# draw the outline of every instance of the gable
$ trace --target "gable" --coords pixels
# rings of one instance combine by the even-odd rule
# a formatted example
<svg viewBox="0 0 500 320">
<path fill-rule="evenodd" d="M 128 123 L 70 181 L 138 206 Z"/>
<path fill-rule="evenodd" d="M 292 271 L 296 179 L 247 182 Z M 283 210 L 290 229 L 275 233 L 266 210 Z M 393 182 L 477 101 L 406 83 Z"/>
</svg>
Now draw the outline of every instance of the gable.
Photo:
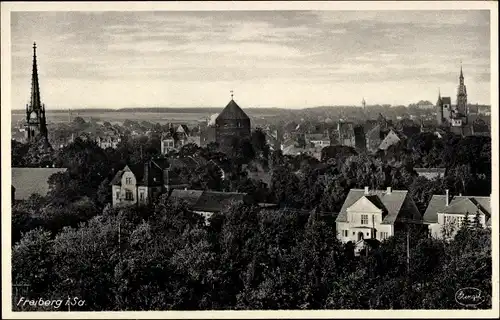
<svg viewBox="0 0 500 320">
<path fill-rule="evenodd" d="M 347 212 L 358 212 L 377 213 L 382 213 L 382 209 L 378 207 L 371 201 L 367 198 L 367 197 L 363 196 L 361 198 L 356 201 L 356 202 L 346 209 Z"/>
</svg>

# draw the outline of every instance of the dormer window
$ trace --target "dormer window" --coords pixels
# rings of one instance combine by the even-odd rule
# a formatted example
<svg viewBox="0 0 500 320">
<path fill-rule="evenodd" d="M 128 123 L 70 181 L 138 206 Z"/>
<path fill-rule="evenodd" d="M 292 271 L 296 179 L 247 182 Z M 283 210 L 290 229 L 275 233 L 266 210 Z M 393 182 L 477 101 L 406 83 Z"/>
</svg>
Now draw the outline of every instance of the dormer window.
<svg viewBox="0 0 500 320">
<path fill-rule="evenodd" d="M 127 177 L 126 180 L 126 184 L 132 184 L 132 180 L 131 177 Z"/>
</svg>

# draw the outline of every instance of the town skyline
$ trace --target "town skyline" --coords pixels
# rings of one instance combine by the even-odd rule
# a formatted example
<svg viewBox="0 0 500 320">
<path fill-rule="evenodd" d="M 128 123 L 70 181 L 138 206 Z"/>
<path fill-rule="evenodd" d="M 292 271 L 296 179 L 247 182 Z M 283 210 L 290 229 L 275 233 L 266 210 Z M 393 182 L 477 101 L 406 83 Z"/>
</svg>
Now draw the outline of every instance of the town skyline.
<svg viewBox="0 0 500 320">
<path fill-rule="evenodd" d="M 435 101 L 440 90 L 442 96 L 450 96 L 455 103 L 460 68 L 462 64 L 471 103 L 490 104 L 490 15 L 488 10 L 440 11 L 377 11 L 215 11 L 193 12 L 38 12 L 12 13 L 12 109 L 23 109 L 29 97 L 33 41 L 37 43 L 37 54 L 42 100 L 51 110 L 73 108 L 200 107 L 223 107 L 230 99 L 230 90 L 234 91 L 234 98 L 244 108 L 272 107 L 294 109 L 338 105 L 360 105 L 363 98 L 371 105 L 381 104 L 406 105 L 423 100 Z"/>
</svg>

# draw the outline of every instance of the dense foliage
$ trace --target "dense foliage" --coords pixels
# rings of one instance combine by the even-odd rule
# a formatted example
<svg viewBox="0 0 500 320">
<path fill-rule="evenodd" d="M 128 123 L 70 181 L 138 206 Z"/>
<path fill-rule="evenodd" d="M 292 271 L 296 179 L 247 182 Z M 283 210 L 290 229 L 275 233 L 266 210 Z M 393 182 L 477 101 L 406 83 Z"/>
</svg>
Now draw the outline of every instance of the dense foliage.
<svg viewBox="0 0 500 320">
<path fill-rule="evenodd" d="M 433 194 L 443 194 L 446 188 L 453 194 L 486 195 L 491 194 L 491 143 L 489 138 L 477 137 L 460 138 L 450 135 L 439 139 L 433 135 L 419 134 L 373 156 L 344 147 L 324 148 L 321 161 L 305 155 L 293 157 L 270 151 L 261 131 L 255 131 L 250 140 L 234 146 L 234 152 L 227 156 L 217 151 L 214 145 L 202 149 L 189 144 L 179 151 L 180 156 L 202 157 L 213 162 L 203 163 L 193 170 L 179 170 L 180 178 L 192 188 L 230 191 L 249 192 L 258 202 L 278 202 L 282 210 L 260 210 L 256 207 L 235 205 L 212 217 L 209 226 L 182 203 L 171 203 L 165 195 L 149 207 L 116 209 L 110 208 L 110 182 L 115 172 L 126 164 L 159 155 L 157 136 L 123 139 L 117 149 L 102 150 L 93 142 L 79 139 L 41 160 L 32 155 L 29 146 L 13 142 L 13 166 L 44 166 L 47 162 L 70 169 L 66 173 L 53 175 L 50 179 L 51 190 L 46 197 L 33 196 L 27 201 L 12 205 L 13 284 L 29 284 L 30 296 L 58 299 L 71 295 L 87 301 L 79 310 L 303 309 L 459 308 L 454 298 L 457 288 L 472 287 L 480 289 L 487 299 L 478 308 L 491 308 L 491 231 L 473 226 L 464 227 L 451 242 L 430 238 L 415 232 L 410 237 L 410 265 L 407 264 L 406 235 L 397 235 L 383 242 L 379 250 L 358 258 L 353 256 L 350 248 L 337 241 L 334 218 L 351 187 L 408 189 L 422 213 Z M 444 167 L 448 171 L 445 178 L 431 180 L 415 175 L 415 167 Z M 262 168 L 269 177 L 268 185 L 256 177 Z M 137 123 L 131 121 L 128 125 L 131 131 Z"/>
</svg>

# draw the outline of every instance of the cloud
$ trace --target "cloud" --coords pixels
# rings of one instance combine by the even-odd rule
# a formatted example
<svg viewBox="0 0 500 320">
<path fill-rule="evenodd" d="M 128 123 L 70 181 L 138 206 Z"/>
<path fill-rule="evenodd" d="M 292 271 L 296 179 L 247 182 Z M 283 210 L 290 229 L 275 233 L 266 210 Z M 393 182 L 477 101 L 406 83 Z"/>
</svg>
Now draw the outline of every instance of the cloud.
<svg viewBox="0 0 500 320">
<path fill-rule="evenodd" d="M 247 91 L 261 92 L 254 97 L 267 96 L 267 85 L 275 91 L 284 90 L 290 99 L 320 103 L 326 101 L 327 90 L 313 98 L 303 99 L 283 88 L 287 85 L 300 92 L 301 85 L 311 93 L 316 91 L 311 85 L 324 88 L 334 85 L 344 88 L 370 87 L 388 90 L 381 83 L 406 83 L 409 89 L 393 90 L 391 99 L 408 104 L 408 90 L 421 90 L 434 93 L 439 81 L 455 87 L 458 68 L 462 59 L 471 96 L 476 89 L 482 100 L 489 100 L 489 94 L 485 94 L 490 77 L 490 49 L 489 12 L 469 11 L 209 11 L 199 12 L 111 12 L 93 13 L 71 12 L 20 12 L 12 15 L 12 78 L 15 83 L 29 88 L 31 69 L 32 42 L 37 40 L 41 82 L 61 99 L 82 103 L 91 98 L 79 91 L 87 88 L 95 93 L 97 100 L 101 92 L 114 92 L 115 88 L 130 85 L 131 91 L 140 89 L 137 96 L 147 96 L 144 84 L 152 82 L 151 87 L 174 86 L 168 90 L 195 91 L 199 85 L 212 88 L 212 96 L 206 101 L 215 101 L 217 92 L 214 85 L 229 86 L 236 83 Z M 102 99 L 111 105 L 113 98 L 117 105 L 123 102 L 116 96 Z M 65 89 L 56 87 L 61 82 L 79 84 Z M 419 81 L 430 84 L 430 89 L 422 89 L 422 85 L 414 85 Z M 146 99 L 168 99 L 155 94 Z M 93 83 L 99 83 L 103 89 L 96 90 Z M 333 98 L 347 99 L 335 93 Z M 181 95 L 185 100 L 193 98 Z M 200 102 L 192 100 L 194 106 Z"/>
</svg>

